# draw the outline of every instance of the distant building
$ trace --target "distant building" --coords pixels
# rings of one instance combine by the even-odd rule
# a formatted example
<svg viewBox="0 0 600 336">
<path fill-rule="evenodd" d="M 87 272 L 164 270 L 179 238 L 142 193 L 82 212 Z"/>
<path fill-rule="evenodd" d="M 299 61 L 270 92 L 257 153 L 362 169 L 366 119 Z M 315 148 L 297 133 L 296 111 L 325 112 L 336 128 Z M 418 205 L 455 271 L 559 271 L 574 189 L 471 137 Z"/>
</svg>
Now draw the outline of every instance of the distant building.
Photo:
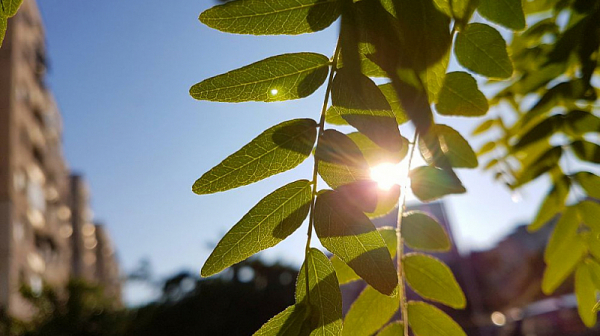
<svg viewBox="0 0 600 336">
<path fill-rule="evenodd" d="M 10 20 L 6 37 L 0 52 L 0 310 L 18 318 L 28 318 L 33 312 L 18 291 L 22 284 L 28 285 L 35 291 L 40 291 L 44 285 L 59 287 L 65 285 L 70 277 L 82 277 L 102 284 L 108 277 L 106 272 L 98 272 L 96 263 L 98 258 L 97 248 L 99 240 L 108 241 L 107 234 L 102 230 L 102 238 L 98 238 L 96 228 L 91 222 L 87 189 L 79 176 L 71 176 L 62 152 L 62 118 L 52 95 L 44 82 L 47 66 L 43 25 L 35 0 L 25 0 L 18 14 Z M 114 282 L 118 280 L 118 271 L 109 273 L 116 277 L 106 281 L 111 284 L 115 296 L 120 290 L 114 290 Z M 103 264 L 117 264 L 106 260 L 115 257 L 102 254 Z"/>
</svg>

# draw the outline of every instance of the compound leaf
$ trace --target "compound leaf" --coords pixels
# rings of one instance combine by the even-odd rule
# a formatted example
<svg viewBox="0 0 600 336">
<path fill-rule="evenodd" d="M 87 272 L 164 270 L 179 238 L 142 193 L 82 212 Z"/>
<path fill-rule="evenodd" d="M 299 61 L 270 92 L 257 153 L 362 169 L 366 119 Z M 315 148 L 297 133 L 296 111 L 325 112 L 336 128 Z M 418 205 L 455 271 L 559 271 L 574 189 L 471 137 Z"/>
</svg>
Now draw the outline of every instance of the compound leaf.
<svg viewBox="0 0 600 336">
<path fill-rule="evenodd" d="M 317 123 L 311 119 L 297 119 L 281 123 L 266 130 L 249 143 L 207 172 L 195 182 L 192 189 L 196 194 L 208 194 L 227 190 L 250 184 L 296 167 L 310 155 L 316 138 L 316 129 Z"/>
<path fill-rule="evenodd" d="M 311 182 L 307 180 L 298 180 L 276 190 L 264 198 L 254 207 L 223 237 L 202 268 L 202 276 L 209 276 L 217 273 L 230 266 L 243 260 L 260 251 L 276 245 L 296 230 L 302 223 L 308 214 L 312 193 Z"/>
<path fill-rule="evenodd" d="M 326 56 L 314 53 L 303 52 L 274 56 L 226 73 L 205 80 L 193 86 L 190 90 L 190 94 L 194 99 L 225 102 L 261 101 L 265 102 L 282 101 L 302 98 L 308 96 L 321 86 L 327 77 L 330 61 Z"/>
</svg>

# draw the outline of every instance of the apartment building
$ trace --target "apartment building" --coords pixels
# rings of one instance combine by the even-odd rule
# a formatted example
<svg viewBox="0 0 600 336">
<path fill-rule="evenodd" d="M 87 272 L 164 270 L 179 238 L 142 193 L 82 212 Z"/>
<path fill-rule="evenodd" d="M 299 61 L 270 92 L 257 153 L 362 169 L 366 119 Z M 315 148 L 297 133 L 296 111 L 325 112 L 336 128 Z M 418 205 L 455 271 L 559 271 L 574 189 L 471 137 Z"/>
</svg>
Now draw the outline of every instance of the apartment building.
<svg viewBox="0 0 600 336">
<path fill-rule="evenodd" d="M 0 310 L 19 318 L 29 318 L 33 310 L 18 292 L 23 284 L 28 285 L 35 291 L 40 291 L 44 285 L 61 287 L 72 277 L 80 277 L 100 283 L 97 269 L 98 239 L 89 208 L 89 191 L 81 176 L 71 174 L 62 153 L 62 118 L 52 95 L 45 82 L 45 76 L 47 68 L 44 30 L 40 14 L 35 0 L 25 0 L 18 14 L 9 21 L 9 28 L 0 53 Z M 108 236 L 103 231 L 101 240 L 106 241 Z M 114 252 L 108 257 L 114 259 Z M 115 275 L 118 283 L 118 271 Z"/>
</svg>

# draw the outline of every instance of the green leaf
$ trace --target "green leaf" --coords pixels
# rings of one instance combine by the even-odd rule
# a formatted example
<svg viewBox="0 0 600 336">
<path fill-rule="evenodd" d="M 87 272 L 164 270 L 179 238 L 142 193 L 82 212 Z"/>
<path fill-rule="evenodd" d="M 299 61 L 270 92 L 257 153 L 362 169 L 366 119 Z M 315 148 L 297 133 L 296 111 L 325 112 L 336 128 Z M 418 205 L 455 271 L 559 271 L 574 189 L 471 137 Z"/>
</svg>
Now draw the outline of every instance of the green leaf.
<svg viewBox="0 0 600 336">
<path fill-rule="evenodd" d="M 402 137 L 401 138 L 400 150 L 396 151 L 391 151 L 381 147 L 376 144 L 365 135 L 359 132 L 354 132 L 347 135 L 358 147 L 370 167 L 376 166 L 382 163 L 398 163 L 403 159 L 404 159 L 408 152 L 409 142 L 406 138 Z"/>
<path fill-rule="evenodd" d="M 368 218 L 358 209 L 350 204 L 336 191 L 324 191 L 318 195 L 315 206 L 314 223 L 316 232 L 323 246 L 336 255 L 347 264 L 363 279 L 370 285 L 382 293 L 388 295 L 393 292 L 397 284 L 397 277 L 395 268 L 388 250 L 382 237 Z"/>
<path fill-rule="evenodd" d="M 571 143 L 571 147 L 573 151 L 579 159 L 593 163 L 600 164 L 600 146 L 594 143 L 583 140 L 578 140 Z"/>
<path fill-rule="evenodd" d="M 398 309 L 400 302 L 398 295 L 390 296 L 382 294 L 368 285 L 353 303 L 345 317 L 343 333 L 344 336 L 355 336 L 372 335 L 389 321 Z"/>
<path fill-rule="evenodd" d="M 381 330 L 377 335 L 378 336 L 404 336 L 404 324 L 400 321 L 396 321 L 392 323 L 391 323 Z"/>
<path fill-rule="evenodd" d="M 516 30 L 522 30 L 526 27 L 525 17 L 523 11 L 521 0 L 480 0 L 477 10 L 483 17 L 491 21 L 499 24 L 509 29 Z"/>
<path fill-rule="evenodd" d="M 547 266 L 544 272 L 542 282 L 542 291 L 547 295 L 552 294 L 565 280 L 575 269 L 575 268 L 585 255 L 587 250 L 584 242 L 577 233 L 579 225 L 579 219 L 575 207 L 569 207 L 561 217 L 551 237 L 544 256 Z"/>
<path fill-rule="evenodd" d="M 8 22 L 7 23 L 7 18 L 3 17 L 0 16 L 0 47 L 1 47 L 6 33 Z"/>
<path fill-rule="evenodd" d="M 495 125 L 496 121 L 495 119 L 490 119 L 483 121 L 481 124 L 472 131 L 472 135 L 478 135 L 483 133 L 487 131 L 492 127 Z"/>
<path fill-rule="evenodd" d="M 574 177 L 577 182 L 586 192 L 590 196 L 595 198 L 600 199 L 600 177 L 592 173 L 588 172 L 579 172 L 574 175 Z"/>
<path fill-rule="evenodd" d="M 459 132 L 446 125 L 440 124 L 433 124 L 426 134 L 422 135 L 419 141 L 419 149 L 426 162 L 430 165 L 434 165 L 438 160 L 437 156 L 442 154 L 447 157 L 452 167 L 459 168 L 476 168 L 478 164 L 477 156 L 467 141 L 461 136 Z M 439 141 L 440 147 L 442 153 L 433 153 L 427 145 L 427 140 L 435 140 Z"/>
<path fill-rule="evenodd" d="M 345 263 L 341 260 L 335 254 L 331 258 L 331 262 L 336 272 L 337 277 L 340 284 L 341 285 L 355 281 L 361 278 Z M 377 229 L 378 230 L 385 242 L 392 258 L 394 258 L 396 254 L 397 244 L 397 237 L 395 228 L 389 227 L 382 227 Z"/>
<path fill-rule="evenodd" d="M 479 156 L 485 155 L 495 149 L 497 144 L 496 143 L 495 141 L 492 141 L 485 143 L 479 150 L 476 154 Z"/>
<path fill-rule="evenodd" d="M 336 130 L 328 129 L 323 132 L 315 152 L 315 158 L 319 160 L 318 173 L 330 187 L 335 188 L 355 182 L 363 180 L 370 180 L 369 167 L 360 150 L 356 144 L 346 135 Z"/>
<path fill-rule="evenodd" d="M 596 303 L 597 293 L 597 289 L 592 278 L 592 271 L 590 266 L 586 262 L 582 262 L 577 268 L 575 275 L 575 294 L 577 299 L 578 311 L 581 318 L 584 323 L 588 328 L 592 328 L 597 323 L 597 314 L 594 310 Z"/>
<path fill-rule="evenodd" d="M 461 309 L 466 307 L 466 298 L 463 292 L 451 271 L 443 262 L 432 256 L 418 253 L 409 253 L 403 257 L 403 267 L 407 282 L 415 292 L 424 298 L 442 303 L 456 309 Z"/>
<path fill-rule="evenodd" d="M 566 123 L 566 128 L 568 133 L 578 136 L 591 132 L 598 132 L 600 129 L 600 119 L 593 114 L 589 112 L 580 110 L 572 110 L 564 116 Z"/>
<path fill-rule="evenodd" d="M 516 175 L 516 182 L 510 187 L 517 188 L 537 178 L 543 174 L 557 167 L 563 152 L 562 147 L 558 146 L 548 150 L 538 157 L 528 165 L 525 165 Z"/>
<path fill-rule="evenodd" d="M 390 188 L 388 190 L 377 187 L 377 205 L 374 211 L 366 212 L 364 213 L 370 218 L 376 218 L 381 217 L 388 214 L 397 207 L 401 191 L 401 187 L 399 185 L 395 185 Z"/>
<path fill-rule="evenodd" d="M 18 10 L 23 2 L 23 0 L 2 0 L 2 6 L 0 6 L 0 17 L 3 17 L 8 18 L 13 16 L 16 15 Z"/>
<path fill-rule="evenodd" d="M 568 196 L 570 188 L 570 179 L 566 176 L 561 177 L 563 178 L 558 179 L 542 203 L 533 222 L 528 227 L 529 231 L 533 232 L 538 230 L 544 226 L 553 218 L 565 208 L 567 196 Z"/>
<path fill-rule="evenodd" d="M 300 53 L 285 54 L 271 57 L 243 67 L 205 80 L 193 86 L 190 90 L 190 94 L 194 99 L 224 102 L 264 101 L 265 102 L 282 101 L 302 98 L 310 95 L 323 84 L 327 76 L 330 62 L 327 57 L 319 54 L 306 52 Z"/>
<path fill-rule="evenodd" d="M 296 230 L 303 222 L 309 211 L 312 193 L 311 182 L 307 180 L 298 180 L 276 190 L 264 198 L 255 206 L 223 237 L 202 268 L 202 276 L 209 276 L 217 273 L 228 267 L 241 261 L 260 251 L 276 245 Z"/>
<path fill-rule="evenodd" d="M 327 28 L 340 16 L 340 0 L 279 0 L 266 2 L 262 0 L 238 0 L 215 6 L 205 11 L 200 15 L 199 20 L 210 27 L 224 32 L 242 34 L 265 35 L 277 35 L 281 34 L 292 35 L 315 32 Z"/>
<path fill-rule="evenodd" d="M 405 244 L 411 248 L 417 250 L 440 252 L 445 252 L 451 250 L 451 244 L 448 235 L 442 226 L 433 218 L 423 212 L 417 211 L 412 211 L 407 213 L 403 214 L 401 229 Z"/>
<path fill-rule="evenodd" d="M 579 216 L 582 221 L 590 228 L 597 232 L 600 232 L 600 204 L 595 201 L 589 200 L 584 200 L 576 205 Z"/>
<path fill-rule="evenodd" d="M 331 113 L 342 117 L 346 121 L 368 137 L 374 142 L 380 146 L 392 151 L 397 151 L 401 150 L 402 141 L 394 115 L 386 98 L 377 85 L 369 78 L 359 73 L 357 74 L 352 73 L 344 68 L 338 71 L 332 83 L 331 93 L 332 95 L 332 102 Z"/>
<path fill-rule="evenodd" d="M 442 88 L 439 94 L 438 101 L 436 105 L 437 112 L 442 115 L 453 116 L 460 116 L 473 117 L 482 116 L 486 114 L 489 108 L 487 100 L 483 93 L 479 89 L 477 83 L 473 77 L 467 72 L 451 72 L 446 74 Z"/>
<path fill-rule="evenodd" d="M 448 194 L 456 194 L 465 193 L 466 190 L 458 178 L 443 170 L 427 166 L 422 167 L 417 167 L 410 172 L 411 186 L 412 191 L 418 199 L 424 202 L 432 201 Z"/>
<path fill-rule="evenodd" d="M 380 85 L 379 86 L 380 89 L 385 96 L 392 109 L 397 121 L 398 125 L 401 125 L 407 122 L 409 118 L 400 101 L 392 84 L 389 83 Z"/>
<path fill-rule="evenodd" d="M 410 301 L 408 304 L 408 322 L 413 331 L 416 336 L 429 336 L 433 335 L 440 336 L 466 336 L 466 334 L 458 324 L 448 315 L 439 309 L 429 304 L 422 302 Z"/>
<path fill-rule="evenodd" d="M 297 119 L 281 123 L 266 130 L 246 145 L 206 173 L 194 183 L 192 190 L 198 194 L 206 194 L 224 191 L 253 183 L 296 167 L 310 155 L 316 138 L 316 129 L 317 123 L 311 119 Z"/>
<path fill-rule="evenodd" d="M 537 142 L 542 140 L 546 140 L 553 135 L 557 131 L 561 130 L 563 122 L 563 115 L 555 115 L 546 119 L 539 123 L 523 134 L 513 148 L 518 150 L 524 148 Z"/>
<path fill-rule="evenodd" d="M 591 274 L 592 281 L 594 282 L 596 289 L 600 290 L 600 263 L 594 259 L 592 258 L 586 258 L 585 262 L 589 269 Z"/>
<path fill-rule="evenodd" d="M 490 26 L 480 23 L 472 23 L 467 26 L 465 30 L 458 33 L 455 44 L 455 53 L 458 61 L 461 65 L 470 70 L 483 76 L 503 79 L 511 77 L 513 72 L 513 68 L 506 49 L 506 43 L 498 31 Z"/>
<path fill-rule="evenodd" d="M 312 247 L 307 254 L 307 258 L 301 268 L 297 279 L 296 290 L 296 303 L 306 303 L 307 296 L 306 289 L 307 271 L 310 294 L 308 297 L 310 301 L 310 324 L 311 336 L 318 336 L 341 335 L 342 331 L 342 298 L 335 272 L 328 258 L 320 251 Z"/>
<path fill-rule="evenodd" d="M 270 336 L 274 335 L 281 336 L 298 336 L 307 315 L 307 310 L 305 305 L 301 304 L 298 304 L 290 306 L 264 324 L 253 336 Z"/>
</svg>

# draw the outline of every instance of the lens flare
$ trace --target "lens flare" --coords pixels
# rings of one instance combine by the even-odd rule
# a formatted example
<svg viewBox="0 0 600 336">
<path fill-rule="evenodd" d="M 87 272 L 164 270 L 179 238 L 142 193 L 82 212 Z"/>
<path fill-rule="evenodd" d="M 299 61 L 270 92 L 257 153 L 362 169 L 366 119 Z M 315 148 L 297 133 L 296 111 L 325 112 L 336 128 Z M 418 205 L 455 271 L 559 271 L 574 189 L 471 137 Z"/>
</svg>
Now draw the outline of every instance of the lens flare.
<svg viewBox="0 0 600 336">
<path fill-rule="evenodd" d="M 389 163 L 382 163 L 370 169 L 371 179 L 377 183 L 379 188 L 383 190 L 387 190 L 391 189 L 395 185 L 406 186 L 409 181 L 407 179 L 407 172 L 406 165 L 402 163 L 397 164 Z"/>
</svg>

